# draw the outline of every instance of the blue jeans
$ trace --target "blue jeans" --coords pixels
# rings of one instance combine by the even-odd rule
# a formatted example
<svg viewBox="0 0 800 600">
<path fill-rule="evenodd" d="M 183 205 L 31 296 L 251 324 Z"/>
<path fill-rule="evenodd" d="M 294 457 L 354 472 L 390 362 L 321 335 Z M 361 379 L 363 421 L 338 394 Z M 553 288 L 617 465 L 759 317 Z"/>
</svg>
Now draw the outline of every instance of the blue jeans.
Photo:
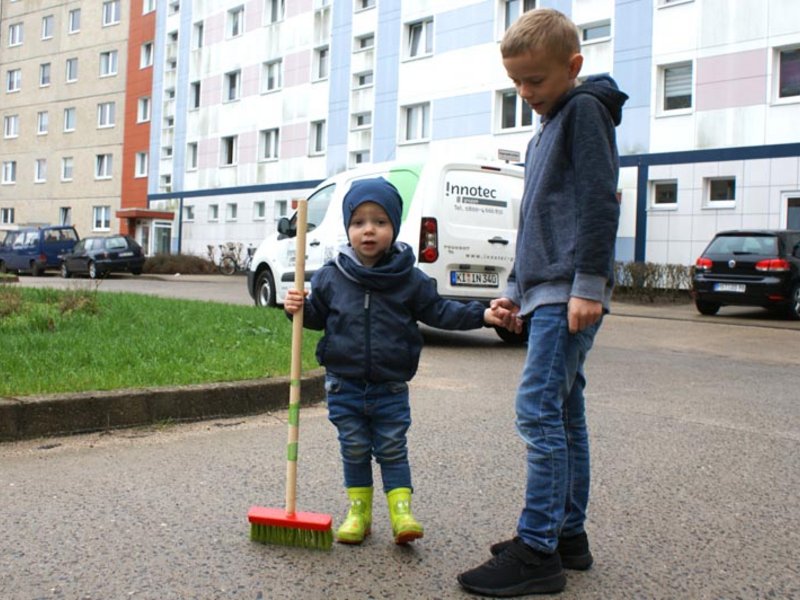
<svg viewBox="0 0 800 600">
<path fill-rule="evenodd" d="M 344 482 L 346 487 L 369 487 L 373 485 L 372 468 L 372 456 L 380 466 L 384 492 L 401 487 L 411 488 L 411 475 L 407 452 L 406 434 L 411 424 L 408 385 L 404 382 L 388 382 L 378 383 L 339 377 L 329 373 L 326 377 L 325 384 L 330 421 L 337 427 L 344 470 Z"/>
<path fill-rule="evenodd" d="M 542 305 L 534 311 L 529 322 L 529 336 L 527 357 L 516 399 L 516 427 L 527 447 L 527 481 L 524 507 L 518 523 L 518 534 L 526 544 L 540 551 L 551 553 L 556 550 L 559 536 L 569 537 L 583 532 L 589 495 L 590 475 L 589 445 L 585 413 L 584 389 L 586 384 L 583 366 L 601 322 L 575 334 L 568 333 L 567 304 Z"/>
</svg>

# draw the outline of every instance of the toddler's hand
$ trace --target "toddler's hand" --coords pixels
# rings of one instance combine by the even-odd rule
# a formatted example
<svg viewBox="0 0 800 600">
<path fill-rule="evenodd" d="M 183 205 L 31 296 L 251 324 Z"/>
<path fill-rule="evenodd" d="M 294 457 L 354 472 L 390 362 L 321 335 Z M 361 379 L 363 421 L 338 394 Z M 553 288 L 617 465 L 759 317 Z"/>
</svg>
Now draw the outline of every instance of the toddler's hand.
<svg viewBox="0 0 800 600">
<path fill-rule="evenodd" d="M 293 288 L 288 291 L 284 301 L 284 310 L 288 313 L 293 315 L 302 310 L 304 302 L 304 298 L 307 293 L 306 291 L 300 292 Z"/>
</svg>

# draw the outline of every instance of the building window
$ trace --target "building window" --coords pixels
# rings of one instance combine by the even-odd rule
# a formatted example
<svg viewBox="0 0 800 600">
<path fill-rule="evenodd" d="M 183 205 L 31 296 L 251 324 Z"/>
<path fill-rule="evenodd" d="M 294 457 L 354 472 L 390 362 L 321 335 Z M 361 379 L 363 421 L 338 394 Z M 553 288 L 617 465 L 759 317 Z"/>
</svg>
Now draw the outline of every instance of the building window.
<svg viewBox="0 0 800 600">
<path fill-rule="evenodd" d="M 34 180 L 35 183 L 42 183 L 46 181 L 47 175 L 47 159 L 36 159 L 34 166 L 35 167 Z"/>
<path fill-rule="evenodd" d="M 98 122 L 98 128 L 114 127 L 115 123 L 115 102 L 106 102 L 98 104 L 97 108 Z"/>
<path fill-rule="evenodd" d="M 72 107 L 64 109 L 64 131 L 67 132 L 74 131 L 76 127 L 76 108 Z"/>
<path fill-rule="evenodd" d="M 238 214 L 238 207 L 237 203 L 226 203 L 226 221 L 236 221 Z"/>
<path fill-rule="evenodd" d="M 7 92 L 18 92 L 21 88 L 21 75 L 22 77 L 21 69 L 12 69 L 7 72 L 7 86 L 6 88 Z"/>
<path fill-rule="evenodd" d="M 779 51 L 779 82 L 778 97 L 781 98 L 795 97 L 800 96 L 800 48 L 792 48 Z"/>
<path fill-rule="evenodd" d="M 166 145 L 168 146 L 164 146 L 161 148 L 162 156 L 165 157 L 172 157 L 173 153 L 173 149 L 171 145 Z"/>
<path fill-rule="evenodd" d="M 243 33 L 244 21 L 244 6 L 240 6 L 228 11 L 227 16 L 227 31 L 228 37 L 237 37 Z"/>
<path fill-rule="evenodd" d="M 109 179 L 112 177 L 113 159 L 113 154 L 100 154 L 96 155 L 95 168 L 95 179 Z"/>
<path fill-rule="evenodd" d="M 369 127 L 372 123 L 372 112 L 362 112 L 360 113 L 356 113 L 352 115 L 351 129 L 359 129 Z"/>
<path fill-rule="evenodd" d="M 219 208 L 217 204 L 210 204 L 208 208 L 208 221 L 217 221 L 219 216 Z"/>
<path fill-rule="evenodd" d="M 355 3 L 355 7 L 356 11 L 364 10 L 376 7 L 375 6 L 375 0 L 357 0 Z"/>
<path fill-rule="evenodd" d="M 14 208 L 0 208 L 0 223 L 5 224 L 12 224 L 15 222 L 14 215 Z"/>
<path fill-rule="evenodd" d="M 42 18 L 42 39 L 44 40 L 53 38 L 54 33 L 54 15 L 49 15 Z"/>
<path fill-rule="evenodd" d="M 51 63 L 44 63 L 40 64 L 39 71 L 39 83 L 40 87 L 45 87 L 50 85 L 51 81 Z"/>
<path fill-rule="evenodd" d="M 283 20 L 285 12 L 285 0 L 266 0 L 265 12 L 267 23 L 275 23 Z"/>
<path fill-rule="evenodd" d="M 253 220 L 264 220 L 266 217 L 266 205 L 265 201 L 256 201 L 253 205 Z"/>
<path fill-rule="evenodd" d="M 19 115 L 10 115 L 5 117 L 4 118 L 4 138 L 14 138 L 18 137 L 19 133 Z"/>
<path fill-rule="evenodd" d="M 536 8 L 536 0 L 502 0 L 502 4 L 501 8 L 503 17 L 504 29 L 508 29 L 513 22 L 517 20 L 522 13 Z"/>
<path fill-rule="evenodd" d="M 118 53 L 115 49 L 114 51 L 109 51 L 100 53 L 100 77 L 117 75 Z"/>
<path fill-rule="evenodd" d="M 403 107 L 403 113 L 404 131 L 403 140 L 408 142 L 415 141 L 422 141 L 430 138 L 430 103 L 425 103 Z"/>
<path fill-rule="evenodd" d="M 238 70 L 225 74 L 225 101 L 231 101 L 238 100 L 240 95 L 240 71 Z"/>
<path fill-rule="evenodd" d="M 427 20 L 418 21 L 407 25 L 407 57 L 413 57 L 427 56 L 433 53 L 433 19 L 425 19 Z"/>
<path fill-rule="evenodd" d="M 141 123 L 150 121 L 150 111 L 151 101 L 149 97 L 142 97 L 138 99 L 137 106 L 137 122 Z"/>
<path fill-rule="evenodd" d="M 531 126 L 533 122 L 533 112 L 530 106 L 518 96 L 515 90 L 506 90 L 500 92 L 500 130 L 512 129 Z"/>
<path fill-rule="evenodd" d="M 187 144 L 187 170 L 196 170 L 198 165 L 198 142 L 191 142 Z"/>
<path fill-rule="evenodd" d="M 164 129 L 170 130 L 174 128 L 174 117 L 175 116 L 169 115 L 164 118 L 163 124 L 164 122 Z"/>
<path fill-rule="evenodd" d="M 10 47 L 17 46 L 22 44 L 24 35 L 23 23 L 14 23 L 9 26 L 8 46 Z"/>
<path fill-rule="evenodd" d="M 73 157 L 63 157 L 61 163 L 61 181 L 72 181 L 73 177 L 73 171 L 74 161 Z"/>
<path fill-rule="evenodd" d="M 276 200 L 274 204 L 274 217 L 276 222 L 281 218 L 286 217 L 288 213 L 288 204 L 287 200 Z"/>
<path fill-rule="evenodd" d="M 183 208 L 183 220 L 186 221 L 190 221 L 190 222 L 195 220 L 195 207 L 192 205 L 185 205 Z"/>
<path fill-rule="evenodd" d="M 171 174 L 165 174 L 160 176 L 159 183 L 159 188 L 162 193 L 168 193 L 172 191 L 171 182 L 171 178 L 172 180 Z"/>
<path fill-rule="evenodd" d="M 677 181 L 673 180 L 667 181 L 656 181 L 652 182 L 652 202 L 653 206 L 662 207 L 673 207 L 677 205 L 677 196 L 678 188 Z"/>
<path fill-rule="evenodd" d="M 110 217 L 111 207 L 106 205 L 107 206 L 93 206 L 93 230 L 98 231 L 102 231 L 110 229 Z"/>
<path fill-rule="evenodd" d="M 68 33 L 71 34 L 76 33 L 80 31 L 81 11 L 80 7 L 69 11 L 68 16 Z"/>
<path fill-rule="evenodd" d="M 142 14 L 148 14 L 156 9 L 156 0 L 143 0 L 142 6 L 143 6 L 142 10 Z"/>
<path fill-rule="evenodd" d="M 2 184 L 12 184 L 16 183 L 16 177 L 17 165 L 16 161 L 3 161 L 2 178 Z"/>
<path fill-rule="evenodd" d="M 321 154 L 325 152 L 326 136 L 326 121 L 322 120 L 323 121 L 316 121 L 311 123 L 310 150 L 310 154 L 314 155 L 317 154 Z"/>
<path fill-rule="evenodd" d="M 135 159 L 135 177 L 139 178 L 143 177 L 147 177 L 148 165 L 148 152 L 137 152 Z"/>
<path fill-rule="evenodd" d="M 354 74 L 354 88 L 360 88 L 372 86 L 374 82 L 374 75 L 372 70 Z"/>
<path fill-rule="evenodd" d="M 201 20 L 193 25 L 192 46 L 193 49 L 199 49 L 203 47 L 204 43 L 204 24 Z"/>
<path fill-rule="evenodd" d="M 107 26 L 119 23 L 121 16 L 120 0 L 109 0 L 103 3 L 102 14 L 102 26 Z"/>
<path fill-rule="evenodd" d="M 666 111 L 688 109 L 692 107 L 692 63 L 667 66 L 662 68 L 663 88 L 663 110 Z"/>
<path fill-rule="evenodd" d="M 262 93 L 277 90 L 282 87 L 282 59 L 265 62 L 262 67 Z"/>
<path fill-rule="evenodd" d="M 370 150 L 361 150 L 357 151 L 351 152 L 350 156 L 350 160 L 351 166 L 360 165 L 358 164 L 366 163 L 370 161 Z"/>
<path fill-rule="evenodd" d="M 221 139 L 221 166 L 229 166 L 237 164 L 237 136 L 226 136 Z"/>
<path fill-rule="evenodd" d="M 375 42 L 375 35 L 371 33 L 366 35 L 360 36 L 355 38 L 355 51 L 360 51 L 369 49 L 374 48 Z"/>
<path fill-rule="evenodd" d="M 199 109 L 201 102 L 201 85 L 200 81 L 195 81 L 190 84 L 190 90 L 189 109 Z"/>
<path fill-rule="evenodd" d="M 279 128 L 272 128 L 274 129 L 263 130 L 260 132 L 259 147 L 259 156 L 260 160 L 275 160 L 278 158 L 279 142 Z"/>
<path fill-rule="evenodd" d="M 72 225 L 71 216 L 71 207 L 60 207 L 59 212 L 59 225 Z"/>
<path fill-rule="evenodd" d="M 66 82 L 73 82 L 77 81 L 78 77 L 78 58 L 76 57 L 74 58 L 70 58 L 66 60 Z"/>
<path fill-rule="evenodd" d="M 48 133 L 49 125 L 49 115 L 48 111 L 42 111 L 37 113 L 37 135 L 43 135 Z"/>
<path fill-rule="evenodd" d="M 172 1 L 171 1 L 168 7 L 168 13 L 169 15 L 173 15 L 178 13 L 180 9 L 180 0 L 174 0 Z"/>
<path fill-rule="evenodd" d="M 323 46 L 315 50 L 314 63 L 314 78 L 317 80 L 325 79 L 328 77 L 329 67 L 329 46 Z"/>
<path fill-rule="evenodd" d="M 715 206 L 721 205 L 726 206 L 730 206 L 734 204 L 736 199 L 735 194 L 736 188 L 735 177 L 722 177 L 718 178 L 709 178 L 706 180 L 707 202 L 708 206 Z"/>
<path fill-rule="evenodd" d="M 140 67 L 141 69 L 149 67 L 153 65 L 153 61 L 154 49 L 153 42 L 147 42 L 142 44 L 140 54 Z"/>
<path fill-rule="evenodd" d="M 608 40 L 611 36 L 611 24 L 609 20 L 597 23 L 584 25 L 579 28 L 581 36 L 582 43 L 588 43 Z"/>
</svg>

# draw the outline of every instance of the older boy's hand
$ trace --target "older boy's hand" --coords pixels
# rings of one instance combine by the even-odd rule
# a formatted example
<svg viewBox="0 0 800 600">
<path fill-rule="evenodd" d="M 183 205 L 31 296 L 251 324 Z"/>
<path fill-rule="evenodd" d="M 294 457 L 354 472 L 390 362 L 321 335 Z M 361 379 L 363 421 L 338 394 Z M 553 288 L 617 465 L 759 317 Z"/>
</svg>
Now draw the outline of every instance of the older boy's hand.
<svg viewBox="0 0 800 600">
<path fill-rule="evenodd" d="M 490 301 L 490 307 L 486 312 L 486 322 L 491 325 L 503 327 L 514 333 L 521 333 L 523 326 L 522 320 L 517 317 L 520 308 L 508 298 L 498 298 Z"/>
<path fill-rule="evenodd" d="M 293 315 L 302 310 L 305 295 L 307 295 L 307 291 L 300 292 L 295 289 L 289 289 L 284 300 L 284 310 L 288 313 Z"/>
<path fill-rule="evenodd" d="M 603 312 L 602 302 L 590 300 L 572 296 L 568 304 L 568 321 L 569 333 L 574 334 L 596 323 L 602 316 Z"/>
</svg>

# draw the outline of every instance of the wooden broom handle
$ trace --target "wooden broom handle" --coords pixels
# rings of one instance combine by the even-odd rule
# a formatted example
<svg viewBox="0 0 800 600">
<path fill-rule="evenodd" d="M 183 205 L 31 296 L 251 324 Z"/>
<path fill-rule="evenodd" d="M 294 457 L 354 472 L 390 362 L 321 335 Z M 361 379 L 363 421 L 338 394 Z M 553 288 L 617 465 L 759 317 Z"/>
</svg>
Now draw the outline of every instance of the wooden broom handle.
<svg viewBox="0 0 800 600">
<path fill-rule="evenodd" d="M 296 497 L 297 463 L 299 432 L 299 410 L 301 395 L 303 319 L 303 310 L 293 314 L 292 329 L 290 382 L 287 454 L 286 509 L 287 515 L 293 515 L 296 511 Z M 305 268 L 305 256 L 307 221 L 307 200 L 300 200 L 297 205 L 296 220 L 296 258 L 294 287 L 302 294 L 304 290 Z"/>
</svg>

